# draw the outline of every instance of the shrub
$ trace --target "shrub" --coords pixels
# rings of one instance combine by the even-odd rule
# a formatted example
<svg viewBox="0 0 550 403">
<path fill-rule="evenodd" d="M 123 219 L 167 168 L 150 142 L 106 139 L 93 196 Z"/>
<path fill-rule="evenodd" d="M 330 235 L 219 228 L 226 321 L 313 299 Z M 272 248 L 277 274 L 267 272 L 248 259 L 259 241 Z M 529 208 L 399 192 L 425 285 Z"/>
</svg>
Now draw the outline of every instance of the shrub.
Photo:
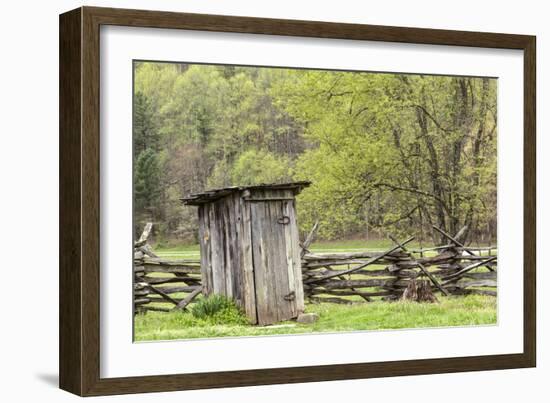
<svg viewBox="0 0 550 403">
<path fill-rule="evenodd" d="M 247 324 L 248 322 L 245 316 L 232 300 L 224 296 L 214 294 L 198 301 L 197 303 L 190 307 L 191 314 L 198 319 L 204 320 L 211 324 Z"/>
<path fill-rule="evenodd" d="M 224 296 L 214 294 L 200 300 L 195 304 L 191 308 L 191 312 L 193 316 L 200 319 L 204 319 L 213 315 L 225 309 L 230 308 L 235 305 L 232 301 Z"/>
</svg>

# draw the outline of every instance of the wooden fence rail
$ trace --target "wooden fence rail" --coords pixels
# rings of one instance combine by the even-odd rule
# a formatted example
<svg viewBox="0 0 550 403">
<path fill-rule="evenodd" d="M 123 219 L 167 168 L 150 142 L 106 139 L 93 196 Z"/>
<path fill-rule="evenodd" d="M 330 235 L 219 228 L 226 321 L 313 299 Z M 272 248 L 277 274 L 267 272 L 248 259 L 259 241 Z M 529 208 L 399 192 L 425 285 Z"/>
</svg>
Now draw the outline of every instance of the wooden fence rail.
<svg viewBox="0 0 550 403">
<path fill-rule="evenodd" d="M 175 309 L 184 309 L 202 291 L 200 269 L 200 262 L 188 260 L 174 261 L 152 258 L 145 256 L 135 255 L 134 260 L 134 308 L 136 313 L 149 310 L 156 311 L 169 311 Z"/>
<path fill-rule="evenodd" d="M 456 235 L 452 236 L 439 229 L 433 227 L 447 239 L 450 243 L 436 247 L 411 249 L 406 246 L 414 239 L 412 237 L 401 243 L 393 236 L 389 236 L 395 246 L 383 252 L 327 253 L 316 254 L 309 251 L 302 256 L 302 270 L 304 277 L 304 295 L 312 302 L 350 303 L 366 301 L 372 301 L 372 297 L 380 297 L 384 300 L 396 300 L 400 298 L 412 280 L 423 279 L 430 282 L 432 290 L 447 295 L 457 295 L 476 294 L 496 296 L 497 278 L 497 265 L 496 246 L 478 248 L 466 246 L 460 242 L 460 236 L 466 232 L 464 227 Z M 314 239 L 310 234 L 307 239 Z"/>
<path fill-rule="evenodd" d="M 411 279 L 426 278 L 431 282 L 434 292 L 438 291 L 446 295 L 482 294 L 496 296 L 497 276 L 496 268 L 497 256 L 478 256 L 473 260 L 471 255 L 465 258 L 460 247 L 451 253 L 447 252 L 430 257 L 421 258 L 399 252 L 388 255 L 368 265 L 376 255 L 365 255 L 365 261 L 355 257 L 351 258 L 344 254 L 339 258 L 333 254 L 328 259 L 321 254 L 305 254 L 302 263 L 302 269 L 304 276 L 304 294 L 312 301 L 321 302 L 325 300 L 329 302 L 352 303 L 354 300 L 333 297 L 356 296 L 368 300 L 372 297 L 381 297 L 386 300 L 395 300 L 400 298 Z M 354 271 L 354 266 L 362 268 Z"/>
<path fill-rule="evenodd" d="M 202 292 L 200 260 L 172 260 L 164 259 L 157 257 L 147 242 L 153 224 L 148 223 L 139 239 L 134 245 L 134 313 L 142 313 L 148 311 L 158 311 L 167 312 L 173 310 L 183 310 Z"/>
<path fill-rule="evenodd" d="M 426 248 L 407 248 L 413 237 L 401 242 L 390 236 L 395 245 L 385 251 L 370 251 L 347 253 L 312 253 L 308 248 L 313 241 L 318 227 L 317 223 L 302 244 L 302 268 L 305 298 L 311 302 L 324 302 L 350 304 L 368 302 L 378 299 L 390 301 L 400 299 L 411 281 L 421 279 L 429 282 L 433 292 L 445 295 L 464 295 L 473 294 L 497 296 L 497 246 L 479 248 L 466 246 L 459 241 L 463 229 L 453 236 L 440 231 L 449 241 L 446 245 Z M 135 245 L 134 260 L 134 312 L 184 310 L 202 292 L 200 260 L 170 260 L 157 257 L 146 241 L 152 227 L 146 226 L 144 233 Z"/>
</svg>

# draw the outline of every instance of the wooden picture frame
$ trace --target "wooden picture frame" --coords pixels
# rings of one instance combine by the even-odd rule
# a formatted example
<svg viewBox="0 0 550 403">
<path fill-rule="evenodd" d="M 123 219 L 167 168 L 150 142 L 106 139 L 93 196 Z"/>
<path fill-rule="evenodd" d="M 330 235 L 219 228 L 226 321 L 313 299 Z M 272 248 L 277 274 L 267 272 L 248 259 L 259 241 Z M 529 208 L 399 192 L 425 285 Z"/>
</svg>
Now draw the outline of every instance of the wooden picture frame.
<svg viewBox="0 0 550 403">
<path fill-rule="evenodd" d="M 366 25 L 240 17 L 87 7 L 82 7 L 60 15 L 60 346 L 60 388 L 78 395 L 85 396 L 289 383 L 487 370 L 533 367 L 536 362 L 536 291 L 535 284 L 536 262 L 536 160 L 535 135 L 536 43 L 535 36 Z M 115 378 L 100 378 L 99 252 L 100 242 L 100 174 L 99 170 L 100 150 L 99 144 L 100 82 L 100 28 L 107 25 L 309 37 L 523 50 L 524 54 L 524 151 L 524 222 L 524 251 L 523 286 L 524 298 L 523 353 L 495 355 L 282 368 Z"/>
</svg>

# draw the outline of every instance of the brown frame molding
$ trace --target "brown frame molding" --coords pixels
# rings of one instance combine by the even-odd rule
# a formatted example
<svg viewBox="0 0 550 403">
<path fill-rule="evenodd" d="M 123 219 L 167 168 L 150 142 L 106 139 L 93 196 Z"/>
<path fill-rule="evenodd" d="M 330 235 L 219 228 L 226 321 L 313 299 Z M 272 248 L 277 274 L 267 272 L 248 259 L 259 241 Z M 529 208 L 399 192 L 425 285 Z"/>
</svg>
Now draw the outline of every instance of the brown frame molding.
<svg viewBox="0 0 550 403">
<path fill-rule="evenodd" d="M 60 15 L 60 309 L 60 388 L 84 396 L 271 384 L 336 380 L 533 367 L 536 363 L 536 117 L 536 40 L 534 36 L 320 22 L 164 12 L 87 7 L 82 7 Z M 100 322 L 99 313 L 99 181 L 99 34 L 101 25 L 114 25 L 328 38 L 511 49 L 524 50 L 524 350 L 523 354 L 513 354 L 317 366 L 118 378 L 100 378 L 99 345 Z"/>
</svg>

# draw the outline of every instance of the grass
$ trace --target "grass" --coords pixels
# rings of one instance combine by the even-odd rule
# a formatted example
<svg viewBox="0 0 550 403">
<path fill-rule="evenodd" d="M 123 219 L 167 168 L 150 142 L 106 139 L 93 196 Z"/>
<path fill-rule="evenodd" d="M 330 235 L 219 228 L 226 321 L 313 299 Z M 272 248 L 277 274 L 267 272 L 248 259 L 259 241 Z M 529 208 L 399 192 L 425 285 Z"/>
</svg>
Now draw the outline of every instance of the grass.
<svg viewBox="0 0 550 403">
<path fill-rule="evenodd" d="M 200 249 L 198 244 L 196 245 L 183 245 L 171 247 L 158 246 L 158 245 L 154 247 L 155 252 L 158 256 L 173 259 L 200 259 Z"/>
<path fill-rule="evenodd" d="M 385 239 L 376 240 L 376 239 L 367 241 L 359 239 L 357 240 L 331 241 L 322 241 L 314 242 L 309 249 L 312 252 L 323 253 L 338 252 L 373 251 L 383 251 L 395 246 L 391 240 Z M 161 257 L 176 259 L 200 259 L 200 253 L 199 245 L 182 245 L 169 247 L 163 246 L 158 246 L 154 248 L 156 253 Z M 416 240 L 406 245 L 410 248 L 419 248 L 420 244 Z M 423 244 L 422 247 L 429 247 L 434 245 L 427 244 Z M 493 254 L 497 251 L 493 249 Z"/>
<path fill-rule="evenodd" d="M 264 327 L 242 324 L 232 319 L 222 323 L 218 318 L 197 318 L 188 312 L 172 312 L 168 313 L 150 312 L 144 315 L 137 315 L 135 319 L 135 341 L 164 340 L 235 336 L 257 336 L 327 332 L 339 332 L 375 330 L 484 325 L 496 324 L 496 298 L 492 297 L 471 295 L 462 297 L 438 297 L 441 303 L 435 304 L 408 302 L 376 302 L 352 305 L 320 304 L 308 304 L 305 311 L 319 313 L 319 320 L 313 324 L 301 324 L 291 321 Z"/>
<path fill-rule="evenodd" d="M 360 240 L 330 241 L 322 241 L 313 243 L 309 249 L 313 252 L 346 252 L 372 250 L 382 250 L 387 249 L 393 246 L 392 241 L 383 239 L 381 240 L 372 240 L 368 241 Z M 199 258 L 200 254 L 199 245 L 190 244 L 170 247 L 161 246 L 157 245 L 154 249 L 158 256 L 176 258 Z"/>
</svg>

